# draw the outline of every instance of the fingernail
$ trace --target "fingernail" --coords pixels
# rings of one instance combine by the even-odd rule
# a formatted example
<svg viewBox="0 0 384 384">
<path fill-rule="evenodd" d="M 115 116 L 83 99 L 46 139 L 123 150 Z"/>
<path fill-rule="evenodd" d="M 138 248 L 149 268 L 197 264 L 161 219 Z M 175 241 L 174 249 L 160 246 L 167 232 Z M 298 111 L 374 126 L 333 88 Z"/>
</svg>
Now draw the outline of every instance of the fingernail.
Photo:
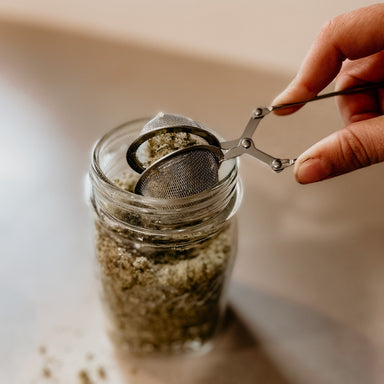
<svg viewBox="0 0 384 384">
<path fill-rule="evenodd" d="M 281 93 L 275 97 L 271 104 L 272 105 L 277 105 L 282 104 L 284 103 L 286 98 L 295 86 L 296 82 L 296 76 Z"/>
<path fill-rule="evenodd" d="M 324 179 L 330 176 L 332 170 L 329 164 L 324 160 L 320 158 L 309 158 L 303 161 L 296 164 L 295 171 L 295 176 L 297 181 L 302 184 L 306 184 L 316 182 Z"/>
<path fill-rule="evenodd" d="M 271 104 L 272 105 L 279 105 L 284 103 L 279 100 L 285 100 L 286 96 L 289 92 L 287 88 L 286 90 L 282 91 L 279 95 L 275 97 Z"/>
</svg>

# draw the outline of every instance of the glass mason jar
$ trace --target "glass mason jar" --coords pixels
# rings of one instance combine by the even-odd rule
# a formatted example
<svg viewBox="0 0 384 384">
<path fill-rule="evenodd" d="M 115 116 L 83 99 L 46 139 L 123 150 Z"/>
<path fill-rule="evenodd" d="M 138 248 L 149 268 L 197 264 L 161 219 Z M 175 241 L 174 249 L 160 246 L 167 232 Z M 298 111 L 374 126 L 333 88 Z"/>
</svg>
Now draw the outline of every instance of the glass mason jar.
<svg viewBox="0 0 384 384">
<path fill-rule="evenodd" d="M 126 161 L 126 152 L 131 142 L 138 137 L 141 129 L 148 120 L 136 120 L 117 127 L 104 135 L 94 147 L 90 169 L 91 193 L 90 198 L 95 215 L 95 245 L 102 302 L 106 313 L 108 332 L 114 344 L 122 350 L 137 355 L 184 353 L 201 351 L 210 346 L 221 325 L 226 305 L 227 289 L 237 249 L 237 227 L 235 214 L 241 201 L 242 193 L 237 160 L 225 161 L 220 168 L 220 180 L 213 188 L 193 196 L 171 200 L 144 197 L 131 191 L 130 186 L 139 176 L 130 169 Z"/>
</svg>

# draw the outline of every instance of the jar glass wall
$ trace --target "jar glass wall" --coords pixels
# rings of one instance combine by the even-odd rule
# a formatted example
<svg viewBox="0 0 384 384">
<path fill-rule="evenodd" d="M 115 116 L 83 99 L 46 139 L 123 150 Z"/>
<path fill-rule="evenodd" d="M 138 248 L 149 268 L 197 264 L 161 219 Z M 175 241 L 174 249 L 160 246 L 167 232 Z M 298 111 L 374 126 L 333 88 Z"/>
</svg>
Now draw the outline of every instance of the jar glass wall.
<svg viewBox="0 0 384 384">
<path fill-rule="evenodd" d="M 220 168 L 220 182 L 211 189 L 187 198 L 169 200 L 144 197 L 133 193 L 133 187 L 139 176 L 128 167 L 125 157 L 128 146 L 139 134 L 147 120 L 136 120 L 123 125 L 109 132 L 99 140 L 94 149 L 90 171 L 91 189 L 91 200 L 95 215 L 95 245 L 102 300 L 107 317 L 108 331 L 115 345 L 128 352 L 137 355 L 197 352 L 209 346 L 220 328 L 225 310 L 228 284 L 237 250 L 237 236 L 236 211 L 241 200 L 241 185 L 238 175 L 238 162 L 234 160 L 224 162 Z"/>
</svg>

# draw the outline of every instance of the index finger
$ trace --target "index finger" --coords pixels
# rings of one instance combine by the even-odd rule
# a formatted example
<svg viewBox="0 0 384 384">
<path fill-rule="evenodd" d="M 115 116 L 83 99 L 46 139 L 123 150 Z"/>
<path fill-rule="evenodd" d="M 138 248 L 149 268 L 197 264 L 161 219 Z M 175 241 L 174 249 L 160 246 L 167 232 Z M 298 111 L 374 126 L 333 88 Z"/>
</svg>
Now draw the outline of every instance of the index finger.
<svg viewBox="0 0 384 384">
<path fill-rule="evenodd" d="M 283 104 L 307 99 L 315 96 L 333 80 L 340 71 L 342 64 L 345 59 L 355 60 L 381 51 L 384 47 L 384 4 L 376 4 L 371 6 L 359 9 L 336 17 L 328 22 L 322 29 L 320 33 L 310 49 L 297 75 L 285 91 L 281 94 L 273 101 L 273 105 Z M 291 113 L 300 107 L 295 108 L 282 109 L 274 113 L 285 114 Z"/>
</svg>

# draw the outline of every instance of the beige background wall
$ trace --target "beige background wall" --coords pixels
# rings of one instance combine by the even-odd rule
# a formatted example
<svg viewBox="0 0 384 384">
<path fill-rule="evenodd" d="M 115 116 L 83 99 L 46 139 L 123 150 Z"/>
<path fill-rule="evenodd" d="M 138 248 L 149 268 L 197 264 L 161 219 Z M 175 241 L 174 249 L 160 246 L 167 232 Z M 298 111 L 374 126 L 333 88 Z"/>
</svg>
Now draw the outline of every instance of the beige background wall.
<svg viewBox="0 0 384 384">
<path fill-rule="evenodd" d="M 99 0 L 39 0 L 27 1 L 1 0 L 0 5 L 0 16 L 21 20 L 27 20 L 52 26 L 130 41 L 200 56 L 212 57 L 253 66 L 266 66 L 289 72 L 295 71 L 314 37 L 325 22 L 337 14 L 378 2 L 367 0 L 269 0 L 116 0 L 103 1 Z"/>
</svg>

